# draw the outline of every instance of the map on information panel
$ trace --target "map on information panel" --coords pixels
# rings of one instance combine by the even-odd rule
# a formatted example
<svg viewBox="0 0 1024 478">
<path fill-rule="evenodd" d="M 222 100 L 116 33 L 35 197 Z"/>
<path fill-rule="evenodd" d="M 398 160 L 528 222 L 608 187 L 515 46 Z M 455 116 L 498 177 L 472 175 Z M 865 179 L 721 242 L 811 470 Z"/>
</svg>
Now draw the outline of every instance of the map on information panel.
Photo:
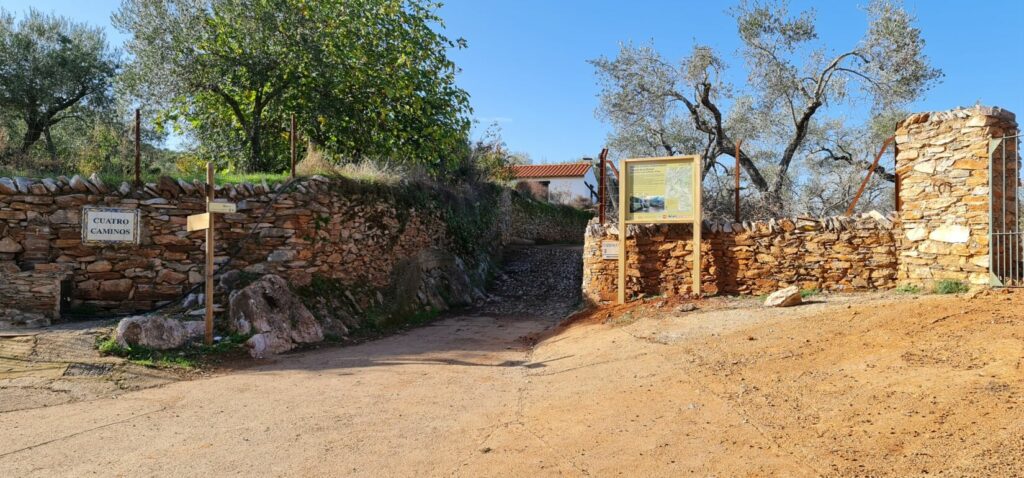
<svg viewBox="0 0 1024 478">
<path fill-rule="evenodd" d="M 663 160 L 626 162 L 626 205 L 627 209 L 625 218 L 627 222 L 652 222 L 693 220 L 694 216 L 694 162 L 692 157 L 668 158 Z"/>
</svg>

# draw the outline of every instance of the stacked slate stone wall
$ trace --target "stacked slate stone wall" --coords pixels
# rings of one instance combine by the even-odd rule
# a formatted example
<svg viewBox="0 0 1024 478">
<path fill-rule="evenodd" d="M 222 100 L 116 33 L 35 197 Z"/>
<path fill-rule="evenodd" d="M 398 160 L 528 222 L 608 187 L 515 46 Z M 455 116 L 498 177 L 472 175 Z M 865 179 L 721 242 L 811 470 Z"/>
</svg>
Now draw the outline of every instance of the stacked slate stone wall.
<svg viewBox="0 0 1024 478">
<path fill-rule="evenodd" d="M 60 316 L 61 282 L 65 275 L 59 272 L 45 270 L 35 271 L 21 271 L 8 265 L 0 270 L 0 328 L 7 326 L 30 326 L 45 325 Z"/>
<path fill-rule="evenodd" d="M 902 282 L 929 285 L 938 280 L 949 279 L 980 285 L 989 284 L 990 249 L 989 245 L 990 195 L 994 186 L 999 197 L 993 207 L 1006 207 L 1010 214 L 1005 217 L 1008 225 L 1016 222 L 1015 205 L 1018 179 L 1019 157 L 1011 158 L 1005 170 L 990 170 L 989 144 L 992 138 L 1015 134 L 1018 130 L 1014 115 L 1000 108 L 978 107 L 943 112 L 914 114 L 900 124 L 896 133 L 897 158 L 896 163 L 901 182 L 899 218 L 904 231 L 901 240 L 898 278 Z M 1004 183 L 1009 184 L 1008 194 L 1002 195 Z M 1019 244 L 1007 244 L 1001 246 L 1019 249 Z M 995 184 L 989 185 L 991 175 Z"/>
<path fill-rule="evenodd" d="M 896 283 L 896 245 L 893 222 L 879 213 L 854 218 L 839 217 L 819 219 L 799 218 L 741 223 L 705 223 L 702 232 L 702 291 L 706 294 L 765 294 L 793 284 L 808 290 L 848 291 L 892 288 Z M 687 225 L 630 225 L 628 229 L 626 282 L 627 297 L 688 295 L 692 289 L 692 227 Z M 602 259 L 601 241 L 618 241 L 617 228 L 598 225 L 594 220 L 587 229 L 584 250 L 584 296 L 593 303 L 616 299 L 618 260 Z"/>
<path fill-rule="evenodd" d="M 219 267 L 231 258 L 229 268 L 253 274 L 273 273 L 286 278 L 293 287 L 305 287 L 318 275 L 352 288 L 356 307 L 368 307 L 393 281 L 396 264 L 415 258 L 428 249 L 447 251 L 461 256 L 474 275 L 485 276 L 492 256 L 501 249 L 503 239 L 516 235 L 530 239 L 531 231 L 543 229 L 544 222 L 563 239 L 573 239 L 562 217 L 538 217 L 523 227 L 519 203 L 509 199 L 510 191 L 492 187 L 477 192 L 477 202 L 464 200 L 464 195 L 423 185 L 370 185 L 340 178 L 311 177 L 291 185 L 245 184 L 217 186 L 216 197 L 238 204 L 236 213 L 216 215 L 216 263 Z M 186 232 L 186 217 L 205 211 L 205 187 L 200 183 L 165 178 L 137 190 L 126 183 L 115 189 L 104 184 L 98 177 L 77 177 L 36 180 L 0 178 L 0 273 L 0 296 L 16 298 L 26 291 L 21 278 L 44 274 L 67 281 L 71 309 L 95 313 L 145 311 L 180 297 L 203 280 L 205 231 Z M 81 227 L 82 209 L 87 206 L 141 210 L 140 245 L 83 245 Z M 586 217 L 577 221 L 575 238 L 581 242 Z M 18 300 L 0 303 L 0 309 L 18 307 Z M 505 216 L 521 220 L 497 221 Z M 49 297 L 50 311 L 57 304 Z M 29 292 L 42 286 L 28 286 Z"/>
</svg>

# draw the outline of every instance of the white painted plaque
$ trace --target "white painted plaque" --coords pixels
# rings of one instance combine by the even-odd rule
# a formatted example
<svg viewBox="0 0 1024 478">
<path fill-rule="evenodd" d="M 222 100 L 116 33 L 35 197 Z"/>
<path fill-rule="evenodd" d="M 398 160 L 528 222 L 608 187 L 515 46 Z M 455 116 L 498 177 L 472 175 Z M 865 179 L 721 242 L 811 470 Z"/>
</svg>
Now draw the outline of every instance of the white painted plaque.
<svg viewBox="0 0 1024 478">
<path fill-rule="evenodd" d="M 236 209 L 236 204 L 232 203 L 218 202 L 210 202 L 208 206 L 208 212 L 215 213 L 235 213 L 237 208 Z"/>
<path fill-rule="evenodd" d="M 82 215 L 82 231 L 83 243 L 90 244 L 117 244 L 121 243 L 132 244 L 139 244 L 139 209 L 104 208 L 84 207 Z"/>
<path fill-rule="evenodd" d="M 602 241 L 602 258 L 606 260 L 614 260 L 618 259 L 618 243 L 611 241 Z"/>
</svg>

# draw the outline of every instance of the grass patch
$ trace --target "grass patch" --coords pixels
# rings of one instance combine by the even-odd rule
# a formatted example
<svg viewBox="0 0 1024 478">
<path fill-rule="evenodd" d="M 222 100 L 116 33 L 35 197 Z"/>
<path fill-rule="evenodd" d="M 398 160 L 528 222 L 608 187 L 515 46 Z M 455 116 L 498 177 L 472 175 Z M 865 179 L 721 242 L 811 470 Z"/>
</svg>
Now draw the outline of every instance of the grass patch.
<svg viewBox="0 0 1024 478">
<path fill-rule="evenodd" d="M 213 344 L 208 346 L 204 344 L 190 344 L 180 349 L 168 350 L 157 350 L 142 346 L 134 346 L 122 347 L 113 336 L 101 337 L 96 344 L 96 348 L 101 354 L 122 357 L 135 364 L 148 367 L 163 368 L 192 369 L 200 367 L 212 357 L 240 350 L 249 336 L 238 334 L 232 334 Z"/>
<path fill-rule="evenodd" d="M 800 294 L 802 299 L 805 299 L 820 295 L 822 290 L 815 288 L 811 289 L 805 289 L 801 290 Z"/>
<path fill-rule="evenodd" d="M 934 286 L 934 292 L 937 294 L 951 294 L 964 293 L 969 291 L 968 285 L 961 281 L 952 279 L 942 279 L 944 280 L 937 281 Z"/>
<path fill-rule="evenodd" d="M 920 286 L 914 284 L 906 283 L 898 286 L 895 290 L 896 293 L 901 294 L 919 294 L 922 290 Z"/>
</svg>

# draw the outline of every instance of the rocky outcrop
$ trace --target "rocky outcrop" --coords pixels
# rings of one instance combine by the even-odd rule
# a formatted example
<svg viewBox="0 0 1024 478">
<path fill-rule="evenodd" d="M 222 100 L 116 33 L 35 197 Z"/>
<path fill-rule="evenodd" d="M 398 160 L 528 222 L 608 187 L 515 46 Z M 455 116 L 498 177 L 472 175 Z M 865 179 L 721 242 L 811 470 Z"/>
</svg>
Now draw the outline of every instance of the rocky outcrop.
<svg viewBox="0 0 1024 478">
<path fill-rule="evenodd" d="M 203 321 L 183 321 L 157 314 L 142 316 L 134 316 L 123 319 L 119 322 L 115 332 L 115 338 L 118 344 L 123 347 L 140 346 L 157 350 L 164 350 L 175 349 L 183 346 L 191 340 L 202 336 L 205 330 Z"/>
<path fill-rule="evenodd" d="M 393 290 L 395 298 L 393 303 L 396 313 L 400 315 L 410 314 L 425 309 L 436 311 L 443 311 L 455 307 L 471 305 L 474 301 L 483 297 L 484 293 L 470 277 L 471 273 L 462 259 L 448 252 L 438 249 L 426 249 L 410 259 L 402 262 L 396 267 Z"/>
<path fill-rule="evenodd" d="M 242 289 L 232 292 L 230 298 L 229 329 L 234 332 L 252 336 L 246 343 L 252 357 L 259 358 L 291 350 L 300 344 L 319 342 L 324 339 L 323 329 L 321 325 L 294 293 L 290 290 L 288 282 L 278 275 L 266 275 Z"/>
</svg>

